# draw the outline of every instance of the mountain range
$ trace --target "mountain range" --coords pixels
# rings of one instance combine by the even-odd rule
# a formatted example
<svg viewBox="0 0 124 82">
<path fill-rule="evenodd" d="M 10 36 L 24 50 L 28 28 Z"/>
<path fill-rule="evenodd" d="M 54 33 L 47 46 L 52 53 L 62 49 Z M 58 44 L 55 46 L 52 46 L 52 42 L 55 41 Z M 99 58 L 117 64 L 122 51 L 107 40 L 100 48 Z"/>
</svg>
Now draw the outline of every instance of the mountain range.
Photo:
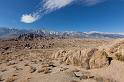
<svg viewBox="0 0 124 82">
<path fill-rule="evenodd" d="M 98 39 L 96 38 L 100 39 L 98 38 L 102 39 L 115 38 L 113 39 L 120 38 L 124 38 L 124 34 L 120 33 L 110 33 L 98 32 L 94 31 L 90 32 L 83 32 L 69 31 L 60 32 L 50 31 L 41 29 L 35 30 L 31 30 L 19 29 L 3 28 L 5 27 L 1 28 L 0 29 L 0 36 L 1 40 L 3 38 L 15 38 L 20 37 L 18 38 L 26 37 L 27 37 L 27 38 L 32 36 L 35 37 L 33 36 L 38 37 L 55 37 L 70 38 L 93 38 Z"/>
</svg>

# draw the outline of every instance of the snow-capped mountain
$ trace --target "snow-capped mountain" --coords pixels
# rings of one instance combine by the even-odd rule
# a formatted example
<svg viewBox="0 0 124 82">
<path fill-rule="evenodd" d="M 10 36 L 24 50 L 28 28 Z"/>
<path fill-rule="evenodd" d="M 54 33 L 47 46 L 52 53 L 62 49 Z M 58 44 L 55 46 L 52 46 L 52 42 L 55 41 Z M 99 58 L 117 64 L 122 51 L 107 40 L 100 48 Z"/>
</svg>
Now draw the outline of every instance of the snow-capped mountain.
<svg viewBox="0 0 124 82">
<path fill-rule="evenodd" d="M 41 29 L 37 30 L 31 30 L 17 29 L 2 28 L 0 28 L 0 38 L 7 38 L 22 37 L 29 37 L 27 36 L 33 37 L 34 35 L 34 38 L 39 37 L 54 37 L 69 38 L 104 38 L 102 39 L 107 38 L 124 38 L 124 34 L 122 33 L 112 33 L 98 32 L 94 31 L 88 32 L 78 32 L 72 31 L 58 32 L 45 30 Z"/>
<path fill-rule="evenodd" d="M 89 32 L 83 32 L 85 33 L 85 37 L 92 38 L 124 38 L 124 34 L 122 33 L 114 33 L 102 32 L 93 31 Z"/>
</svg>

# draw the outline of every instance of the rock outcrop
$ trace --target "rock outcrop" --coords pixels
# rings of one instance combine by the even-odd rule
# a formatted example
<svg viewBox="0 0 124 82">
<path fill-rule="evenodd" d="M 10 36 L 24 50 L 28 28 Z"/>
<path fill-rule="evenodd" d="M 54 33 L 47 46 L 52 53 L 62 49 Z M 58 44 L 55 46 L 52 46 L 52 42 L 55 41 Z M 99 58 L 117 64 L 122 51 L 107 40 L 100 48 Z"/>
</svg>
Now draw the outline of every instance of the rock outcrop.
<svg viewBox="0 0 124 82">
<path fill-rule="evenodd" d="M 95 48 L 93 49 L 75 49 L 65 50 L 61 50 L 54 54 L 53 55 L 52 57 L 56 59 L 60 59 L 61 61 L 66 63 L 67 64 L 71 64 L 77 66 L 81 66 L 83 68 L 90 69 L 95 68 L 99 68 L 109 64 L 108 61 L 109 63 L 108 57 L 107 59 L 108 54 L 103 50 L 100 50 Z"/>
<path fill-rule="evenodd" d="M 52 56 L 52 58 L 58 59 L 62 60 L 60 61 L 63 62 L 67 64 L 71 64 L 77 66 L 81 66 L 83 68 L 89 69 L 96 68 L 100 68 L 107 65 L 111 64 L 111 62 L 113 59 L 117 60 L 124 61 L 124 39 L 117 39 L 119 40 L 115 40 L 111 42 L 106 46 L 101 46 L 97 48 L 86 48 L 82 49 L 76 48 L 77 49 L 69 48 L 71 49 L 58 50 L 56 54 L 55 52 Z"/>
<path fill-rule="evenodd" d="M 112 44 L 107 48 L 106 49 L 106 50 L 109 54 L 111 56 L 115 59 L 122 61 L 124 61 L 124 39 L 120 39 L 116 40 L 112 43 L 114 44 Z"/>
</svg>

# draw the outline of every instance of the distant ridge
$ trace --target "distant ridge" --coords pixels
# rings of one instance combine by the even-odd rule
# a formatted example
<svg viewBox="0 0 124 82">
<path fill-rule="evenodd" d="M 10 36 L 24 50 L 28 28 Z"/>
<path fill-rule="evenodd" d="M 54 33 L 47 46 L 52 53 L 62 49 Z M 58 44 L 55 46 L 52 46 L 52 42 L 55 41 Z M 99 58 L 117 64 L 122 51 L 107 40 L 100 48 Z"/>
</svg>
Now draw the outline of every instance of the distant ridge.
<svg viewBox="0 0 124 82">
<path fill-rule="evenodd" d="M 29 38 L 27 37 L 31 38 L 31 37 L 35 38 L 50 37 L 65 38 L 87 38 L 100 39 L 98 38 L 102 39 L 113 38 L 113 39 L 120 38 L 124 38 L 124 34 L 122 33 L 112 33 L 98 32 L 94 31 L 88 32 L 80 32 L 70 31 L 58 32 L 45 30 L 41 29 L 35 30 L 30 30 L 20 29 L 6 28 L 0 28 L 0 36 L 1 40 L 3 38 L 22 38 L 26 37 Z"/>
</svg>

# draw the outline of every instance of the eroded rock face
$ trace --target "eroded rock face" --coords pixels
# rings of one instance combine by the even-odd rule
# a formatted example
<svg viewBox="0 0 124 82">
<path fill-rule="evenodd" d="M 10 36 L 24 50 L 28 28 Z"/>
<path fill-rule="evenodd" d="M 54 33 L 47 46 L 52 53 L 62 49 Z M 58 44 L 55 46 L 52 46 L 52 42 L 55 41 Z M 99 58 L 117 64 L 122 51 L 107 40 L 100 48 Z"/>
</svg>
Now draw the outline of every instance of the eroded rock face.
<svg viewBox="0 0 124 82">
<path fill-rule="evenodd" d="M 106 52 L 105 51 L 101 51 L 99 50 L 95 52 L 92 56 L 89 62 L 90 68 L 97 68 L 102 67 L 106 65 L 108 65 L 108 61 L 109 61 L 107 57 L 108 56 Z"/>
<path fill-rule="evenodd" d="M 82 49 L 84 50 L 80 49 L 75 49 L 65 50 L 61 50 L 54 54 L 53 55 L 52 57 L 56 59 L 57 57 L 57 59 L 61 59 L 63 63 L 64 62 L 67 64 L 71 64 L 77 66 L 81 66 L 83 68 L 89 69 L 94 68 L 98 68 L 102 67 L 106 65 L 108 65 L 108 60 L 107 56 L 108 56 L 106 52 L 104 50 L 100 50 L 95 48 L 93 49 Z"/>
</svg>

